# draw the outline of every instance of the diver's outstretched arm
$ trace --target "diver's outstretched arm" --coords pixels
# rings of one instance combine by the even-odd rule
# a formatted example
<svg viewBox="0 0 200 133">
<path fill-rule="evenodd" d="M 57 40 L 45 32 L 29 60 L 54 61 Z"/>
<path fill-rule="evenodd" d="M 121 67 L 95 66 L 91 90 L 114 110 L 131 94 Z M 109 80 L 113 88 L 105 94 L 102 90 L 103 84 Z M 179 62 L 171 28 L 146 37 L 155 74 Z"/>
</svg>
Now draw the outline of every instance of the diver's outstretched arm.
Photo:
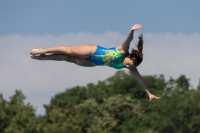
<svg viewBox="0 0 200 133">
<path fill-rule="evenodd" d="M 138 82 L 139 82 L 143 89 L 145 89 L 145 90 L 149 97 L 149 101 L 150 101 L 154 98 L 157 99 L 161 98 L 154 95 L 149 92 L 148 87 L 145 81 L 141 75 L 139 73 L 137 69 L 138 68 L 129 68 L 129 69 L 131 73 Z"/>
<path fill-rule="evenodd" d="M 122 45 L 122 49 L 125 53 L 128 52 L 129 48 L 129 46 L 132 40 L 133 40 L 134 30 L 137 30 L 142 28 L 143 27 L 139 24 L 134 24 L 136 25 L 133 25 L 128 33 L 128 34 L 126 38 L 123 42 Z"/>
</svg>

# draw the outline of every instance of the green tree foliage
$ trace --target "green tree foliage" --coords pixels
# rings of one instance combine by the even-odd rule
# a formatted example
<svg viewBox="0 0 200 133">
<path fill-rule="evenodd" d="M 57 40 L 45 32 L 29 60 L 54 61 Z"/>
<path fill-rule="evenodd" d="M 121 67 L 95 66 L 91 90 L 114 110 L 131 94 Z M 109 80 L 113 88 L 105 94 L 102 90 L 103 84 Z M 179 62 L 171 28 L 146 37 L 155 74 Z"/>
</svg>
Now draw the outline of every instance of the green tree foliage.
<svg viewBox="0 0 200 133">
<path fill-rule="evenodd" d="M 142 109 L 140 105 L 139 101 L 134 100 L 129 97 L 120 95 L 116 95 L 114 96 L 107 98 L 109 99 L 104 99 L 102 103 L 100 104 L 97 103 L 95 99 L 91 99 L 87 100 L 83 103 L 78 105 L 77 108 L 81 109 L 84 113 L 85 111 L 87 115 L 93 119 L 98 130 L 102 130 L 103 132 L 116 133 L 116 132 L 121 133 L 121 132 L 124 133 L 124 130 L 128 130 L 127 129 L 125 125 L 128 123 L 126 122 L 132 120 L 133 123 L 133 119 L 134 117 L 137 122 L 139 118 L 140 120 L 142 116 Z M 132 131 L 133 132 L 139 130 L 137 125 L 138 123 L 136 122 Z"/>
<path fill-rule="evenodd" d="M 198 89 L 200 90 L 200 78 L 199 81 L 197 88 Z"/>
<path fill-rule="evenodd" d="M 176 79 L 170 78 L 167 82 L 163 75 L 143 76 L 151 92 L 156 95 L 161 96 L 161 99 L 149 101 L 145 91 L 141 87 L 137 81 L 133 77 L 130 73 L 123 71 L 118 71 L 112 76 L 103 81 L 99 81 L 97 84 L 89 83 L 83 87 L 78 86 L 68 89 L 61 93 L 57 94 L 53 97 L 48 105 L 44 105 L 47 113 L 43 116 L 37 116 L 35 113 L 35 109 L 28 103 L 24 104 L 25 97 L 21 91 L 17 90 L 13 96 L 11 96 L 9 100 L 5 100 L 2 94 L 0 96 L 0 133 L 200 133 L 200 119 L 199 115 L 200 109 L 200 104 L 197 103 L 200 101 L 200 85 L 198 85 L 196 89 L 190 87 L 189 79 L 185 75 L 181 75 Z"/>
<path fill-rule="evenodd" d="M 160 133 L 191 133 L 199 133 L 200 131 L 200 119 L 198 114 L 200 110 L 200 104 L 199 106 L 198 102 L 200 99 L 199 94 L 200 96 L 200 90 L 189 89 L 189 79 L 182 75 L 174 81 L 171 77 L 169 82 L 168 83 L 167 88 L 164 92 L 161 99 L 155 102 L 152 102 L 150 106 L 151 106 L 151 111 L 150 109 L 148 113 L 146 113 L 145 119 L 147 127 L 151 127 L 154 131 L 156 131 Z"/>
<path fill-rule="evenodd" d="M 181 75 L 176 81 L 177 85 L 176 87 L 181 90 L 188 90 L 190 86 L 189 79 L 186 78 L 185 75 Z"/>
<path fill-rule="evenodd" d="M 24 103 L 25 97 L 20 90 L 16 90 L 15 94 L 12 96 L 11 96 L 9 101 L 7 101 L 2 97 L 4 96 L 0 95 L 0 132 L 3 133 L 37 133 L 37 131 L 39 131 L 38 125 L 36 122 L 35 110 L 29 103 L 27 104 Z"/>
</svg>

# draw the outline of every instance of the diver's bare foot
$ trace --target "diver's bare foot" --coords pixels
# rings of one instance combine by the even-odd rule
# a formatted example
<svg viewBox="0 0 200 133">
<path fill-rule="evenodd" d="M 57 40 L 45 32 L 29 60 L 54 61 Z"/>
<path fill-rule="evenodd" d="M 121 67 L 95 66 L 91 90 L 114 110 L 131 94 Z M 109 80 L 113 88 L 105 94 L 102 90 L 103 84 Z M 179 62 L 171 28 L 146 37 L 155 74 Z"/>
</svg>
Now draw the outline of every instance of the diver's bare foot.
<svg viewBox="0 0 200 133">
<path fill-rule="evenodd" d="M 30 52 L 30 54 L 34 55 L 39 54 L 44 54 L 43 49 L 41 48 L 37 49 L 32 49 Z"/>
</svg>

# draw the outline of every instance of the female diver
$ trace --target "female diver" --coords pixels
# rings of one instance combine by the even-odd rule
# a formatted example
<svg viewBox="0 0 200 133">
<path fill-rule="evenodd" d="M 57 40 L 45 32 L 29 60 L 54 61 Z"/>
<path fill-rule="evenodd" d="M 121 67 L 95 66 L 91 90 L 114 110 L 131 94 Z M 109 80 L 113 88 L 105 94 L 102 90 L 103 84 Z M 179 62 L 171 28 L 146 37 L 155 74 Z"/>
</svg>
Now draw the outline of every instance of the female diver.
<svg viewBox="0 0 200 133">
<path fill-rule="evenodd" d="M 161 98 L 154 95 L 149 92 L 148 87 L 142 76 L 138 73 L 137 66 L 142 62 L 143 58 L 143 38 L 142 33 L 139 37 L 139 40 L 137 45 L 137 49 L 133 49 L 130 54 L 129 51 L 129 47 L 130 43 L 133 39 L 134 30 L 137 30 L 142 28 L 141 24 L 136 24 L 131 27 L 131 28 L 126 38 L 122 44 L 123 45 L 111 48 L 105 48 L 95 44 L 84 44 L 76 46 L 60 46 L 44 49 L 35 49 L 31 50 L 30 54 L 32 59 L 43 60 L 48 60 L 65 61 L 77 64 L 78 65 L 87 67 L 102 66 L 107 66 L 112 67 L 116 69 L 127 68 L 138 82 L 139 82 L 143 89 L 145 89 L 145 90 L 149 97 L 150 102 L 153 98 L 157 99 Z M 45 55 L 45 53 L 52 53 L 49 55 Z"/>
</svg>

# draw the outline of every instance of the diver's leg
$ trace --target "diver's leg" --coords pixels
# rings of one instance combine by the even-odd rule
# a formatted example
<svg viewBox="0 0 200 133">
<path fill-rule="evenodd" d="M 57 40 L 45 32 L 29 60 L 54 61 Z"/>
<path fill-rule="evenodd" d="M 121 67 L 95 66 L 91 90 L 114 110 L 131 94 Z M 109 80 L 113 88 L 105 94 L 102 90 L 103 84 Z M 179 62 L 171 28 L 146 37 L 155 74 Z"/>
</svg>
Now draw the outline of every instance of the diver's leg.
<svg viewBox="0 0 200 133">
<path fill-rule="evenodd" d="M 48 60 L 61 61 L 65 61 L 69 62 L 74 63 L 81 66 L 90 67 L 96 66 L 95 64 L 91 62 L 86 59 L 77 57 L 71 56 L 64 54 L 55 54 L 49 55 L 41 54 L 40 56 L 36 56 L 32 55 L 31 56 L 32 59 L 41 60 Z"/>
<path fill-rule="evenodd" d="M 96 50 L 97 46 L 96 44 L 81 44 L 83 45 L 73 46 L 60 46 L 44 49 L 35 49 L 31 50 L 30 54 L 34 55 L 38 54 L 51 53 L 59 53 L 66 54 L 68 55 L 77 57 L 82 58 L 87 58 L 91 56 Z"/>
<path fill-rule="evenodd" d="M 53 54 L 49 55 L 41 54 L 39 56 L 31 55 L 32 60 L 33 59 L 40 60 L 48 60 L 61 61 L 65 61 L 66 60 L 66 56 L 68 55 L 60 54 Z"/>
</svg>

